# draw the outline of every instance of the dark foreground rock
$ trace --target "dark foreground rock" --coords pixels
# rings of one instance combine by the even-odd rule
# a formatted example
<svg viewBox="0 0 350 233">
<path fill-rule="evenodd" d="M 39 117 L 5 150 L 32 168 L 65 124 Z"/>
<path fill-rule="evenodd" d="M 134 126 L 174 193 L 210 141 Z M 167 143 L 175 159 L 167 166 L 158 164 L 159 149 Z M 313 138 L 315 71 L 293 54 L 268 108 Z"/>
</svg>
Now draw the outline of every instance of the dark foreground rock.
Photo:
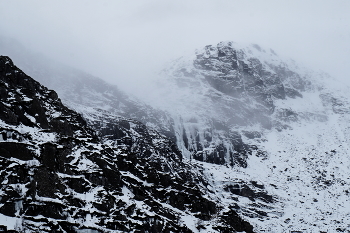
<svg viewBox="0 0 350 233">
<path fill-rule="evenodd" d="M 94 122 L 92 126 L 100 129 L 96 134 L 79 114 L 65 107 L 61 102 L 56 93 L 44 87 L 17 68 L 8 57 L 0 57 L 0 184 L 0 217 L 12 219 L 15 224 L 8 224 L 6 228 L 20 232 L 193 232 L 211 227 L 218 232 L 231 232 L 240 231 L 253 232 L 253 227 L 239 216 L 233 209 L 227 212 L 221 204 L 210 198 L 209 185 L 198 166 L 189 164 L 183 161 L 182 155 L 173 141 L 168 139 L 157 132 L 136 121 L 123 118 L 114 119 L 106 124 Z"/>
</svg>

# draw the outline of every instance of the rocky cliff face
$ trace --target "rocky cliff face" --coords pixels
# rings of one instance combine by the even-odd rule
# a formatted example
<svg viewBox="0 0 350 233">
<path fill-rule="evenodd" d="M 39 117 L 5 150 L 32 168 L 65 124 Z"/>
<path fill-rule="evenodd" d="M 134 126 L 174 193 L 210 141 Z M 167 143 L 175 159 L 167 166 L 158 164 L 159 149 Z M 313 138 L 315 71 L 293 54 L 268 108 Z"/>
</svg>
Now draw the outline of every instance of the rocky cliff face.
<svg viewBox="0 0 350 233">
<path fill-rule="evenodd" d="M 288 127 L 285 122 L 295 119 L 295 113 L 286 109 L 279 109 L 274 102 L 278 100 L 303 98 L 302 92 L 312 88 L 309 80 L 299 74 L 291 67 L 281 61 L 273 51 L 263 51 L 258 45 L 240 48 L 232 42 L 222 42 L 215 46 L 207 46 L 203 49 L 196 52 L 195 56 L 182 58 L 174 62 L 171 67 L 163 71 L 162 75 L 166 79 L 160 81 L 163 86 L 173 89 L 173 93 L 180 91 L 185 97 L 181 98 L 175 94 L 165 95 L 170 99 L 185 105 L 180 110 L 173 107 L 167 109 L 174 117 L 181 119 L 175 122 L 176 133 L 181 135 L 178 139 L 178 145 L 184 152 L 201 161 L 223 164 L 247 166 L 246 160 L 249 154 L 257 153 L 263 156 L 264 152 L 257 149 L 256 145 L 246 144 L 241 138 L 258 139 L 262 137 L 262 131 L 274 128 L 281 130 Z M 281 117 L 273 117 L 278 114 Z M 195 111 L 189 112 L 191 108 Z"/>
<path fill-rule="evenodd" d="M 0 173 L 0 223 L 18 232 L 195 232 L 201 230 L 219 232 L 231 232 L 240 231 L 253 232 L 253 227 L 239 216 L 235 210 L 213 199 L 213 191 L 201 168 L 197 165 L 186 163 L 182 160 L 182 155 L 174 143 L 157 132 L 136 121 L 123 118 L 114 119 L 105 124 L 101 121 L 99 126 L 102 137 L 98 137 L 94 131 L 79 114 L 69 109 L 62 104 L 56 93 L 39 84 L 16 67 L 8 57 L 0 56 L 0 63 Z"/>
</svg>

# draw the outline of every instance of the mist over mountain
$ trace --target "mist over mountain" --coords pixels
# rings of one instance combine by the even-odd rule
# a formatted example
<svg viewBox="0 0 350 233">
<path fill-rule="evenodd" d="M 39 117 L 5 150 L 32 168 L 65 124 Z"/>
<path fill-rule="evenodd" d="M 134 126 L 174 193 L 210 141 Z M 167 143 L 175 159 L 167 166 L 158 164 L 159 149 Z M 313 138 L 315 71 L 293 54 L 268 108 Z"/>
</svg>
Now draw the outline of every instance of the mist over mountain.
<svg viewBox="0 0 350 233">
<path fill-rule="evenodd" d="M 186 52 L 207 45 L 229 40 L 246 43 L 256 43 L 265 48 L 273 48 L 278 54 L 287 56 L 305 64 L 310 68 L 323 70 L 344 82 L 348 82 L 350 71 L 348 64 L 350 47 L 348 42 L 350 38 L 349 15 L 350 4 L 348 0 L 321 1 L 311 0 L 307 2 L 297 0 L 288 2 L 272 0 L 252 0 L 248 2 L 236 0 L 196 0 L 188 1 L 136 0 L 129 2 L 122 0 L 103 0 L 99 1 L 87 0 L 65 0 L 50 2 L 42 0 L 0 1 L 0 33 L 4 36 L 15 38 L 26 47 L 60 62 L 65 63 L 124 88 L 130 87 L 132 83 L 147 85 L 149 79 L 153 78 L 153 73 L 161 69 L 164 63 L 181 56 Z"/>
<path fill-rule="evenodd" d="M 248 232 L 346 232 L 349 227 L 349 179 L 350 115 L 349 87 L 323 72 L 316 72 L 302 66 L 293 60 L 282 58 L 273 51 L 254 44 L 244 45 L 229 41 L 206 46 L 171 62 L 159 72 L 154 84 L 148 86 L 140 99 L 96 77 L 38 55 L 10 40 L 1 39 L 0 52 L 12 57 L 19 70 L 8 57 L 1 57 L 1 130 L 0 155 L 2 160 L 0 224 L 19 232 Z M 38 81 L 56 92 L 49 90 L 23 73 L 22 70 Z"/>
</svg>

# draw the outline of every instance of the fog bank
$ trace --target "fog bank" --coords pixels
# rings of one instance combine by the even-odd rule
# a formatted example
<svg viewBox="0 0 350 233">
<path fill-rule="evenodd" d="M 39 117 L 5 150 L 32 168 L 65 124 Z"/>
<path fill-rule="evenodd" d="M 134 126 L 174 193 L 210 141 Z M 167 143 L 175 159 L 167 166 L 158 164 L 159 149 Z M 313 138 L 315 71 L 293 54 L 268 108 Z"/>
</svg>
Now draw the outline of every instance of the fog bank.
<svg viewBox="0 0 350 233">
<path fill-rule="evenodd" d="M 321 69 L 346 82 L 350 82 L 350 67 L 347 63 L 350 59 L 350 2 L 345 0 L 325 1 L 309 0 L 284 1 L 270 0 L 264 1 L 212 0 L 172 1 L 154 0 L 118 1 L 66 0 L 55 1 L 33 0 L 0 1 L 0 34 L 17 40 L 25 46 L 34 51 L 102 78 L 123 88 L 128 89 L 132 86 L 146 84 L 166 63 L 200 47 L 228 40 L 247 43 L 255 43 L 265 48 L 272 48 L 279 54 L 292 58 L 314 69 Z"/>
</svg>

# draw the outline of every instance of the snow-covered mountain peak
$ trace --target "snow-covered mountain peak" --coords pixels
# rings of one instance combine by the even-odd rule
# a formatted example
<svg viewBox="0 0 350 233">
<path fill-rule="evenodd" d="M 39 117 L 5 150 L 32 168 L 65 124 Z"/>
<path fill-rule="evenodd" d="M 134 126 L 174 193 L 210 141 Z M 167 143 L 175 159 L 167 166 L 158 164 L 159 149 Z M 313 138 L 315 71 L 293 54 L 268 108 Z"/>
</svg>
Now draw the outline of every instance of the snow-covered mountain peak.
<svg viewBox="0 0 350 233">
<path fill-rule="evenodd" d="M 58 94 L 62 96 L 63 102 L 81 113 L 104 140 L 105 146 L 116 148 L 118 152 L 112 160 L 118 158 L 122 168 L 126 166 L 130 171 L 120 170 L 126 186 L 122 188 L 123 197 L 118 194 L 117 200 L 125 201 L 140 196 L 140 191 L 130 184 L 135 182 L 150 194 L 147 199 L 167 189 L 152 189 L 144 175 L 154 177 L 158 174 L 160 180 L 167 176 L 168 158 L 176 168 L 185 168 L 195 172 L 190 177 L 201 178 L 193 183 L 199 184 L 205 197 L 216 202 L 221 209 L 219 218 L 202 216 L 200 218 L 188 209 L 182 212 L 163 203 L 163 207 L 176 211 L 181 226 L 185 225 L 193 232 L 209 231 L 230 232 L 229 227 L 216 229 L 218 218 L 225 222 L 237 213 L 254 226 L 254 232 L 345 232 L 349 227 L 349 169 L 350 132 L 349 127 L 350 99 L 348 87 L 321 72 L 311 71 L 291 60 L 282 58 L 271 50 L 264 49 L 256 45 L 241 45 L 231 42 L 222 42 L 216 45 L 207 46 L 175 60 L 160 73 L 157 88 L 149 92 L 147 106 L 143 101 L 132 98 L 98 79 L 79 72 L 58 71 L 44 67 L 32 69 L 39 79 L 48 81 L 47 77 L 55 77 L 57 82 L 46 82 L 53 88 L 58 87 Z M 160 172 L 145 169 L 140 173 L 136 168 L 144 168 L 143 160 L 135 154 L 158 159 L 153 164 Z M 172 198 L 172 205 L 183 207 L 181 202 L 174 201 L 178 196 L 165 193 Z M 139 210 L 144 206 L 133 200 Z M 167 156 L 168 151 L 173 151 L 172 156 Z M 170 159 L 183 157 L 182 161 Z M 52 142 L 56 138 L 47 136 Z M 124 157 L 130 152 L 132 157 Z M 129 163 L 138 164 L 132 167 Z"/>
<path fill-rule="evenodd" d="M 180 61 L 182 65 L 189 62 L 201 57 L 206 58 L 215 58 L 217 59 L 224 56 L 231 57 L 231 56 L 236 58 L 249 64 L 251 59 L 257 59 L 263 64 L 271 65 L 276 66 L 286 66 L 293 67 L 293 69 L 300 67 L 294 60 L 279 56 L 271 49 L 262 49 L 259 45 L 255 44 L 248 44 L 238 43 L 231 41 L 225 41 L 219 43 L 216 45 L 208 45 L 190 52 L 173 62 L 172 65 Z"/>
<path fill-rule="evenodd" d="M 194 62 L 199 59 L 216 60 L 216 64 L 219 66 L 224 60 L 232 62 L 239 60 L 245 67 L 241 67 L 247 71 L 254 69 L 257 71 L 264 71 L 280 77 L 285 85 L 289 86 L 298 85 L 294 82 L 300 82 L 297 77 L 292 77 L 292 73 L 297 74 L 301 78 L 313 83 L 308 88 L 324 89 L 325 88 L 340 89 L 344 88 L 344 84 L 327 74 L 321 71 L 314 71 L 295 61 L 285 56 L 278 55 L 271 49 L 265 49 L 256 44 L 245 44 L 228 41 L 221 42 L 216 45 L 208 45 L 199 49 L 196 49 L 195 52 L 191 52 L 172 62 L 165 70 L 166 75 L 162 74 L 162 78 L 168 77 L 170 72 L 176 76 L 180 75 L 179 71 L 190 73 L 193 68 Z M 236 65 L 231 66 L 227 63 L 220 69 L 214 69 L 214 71 L 220 72 L 237 71 Z M 191 74 L 192 77 L 198 77 L 196 72 Z M 261 73 L 255 73 L 254 76 L 261 76 Z M 239 62 L 235 62 L 239 66 Z M 227 69 L 223 69 L 225 66 Z M 285 72 L 282 75 L 281 72 Z M 264 84 L 269 85 L 269 83 Z"/>
</svg>

